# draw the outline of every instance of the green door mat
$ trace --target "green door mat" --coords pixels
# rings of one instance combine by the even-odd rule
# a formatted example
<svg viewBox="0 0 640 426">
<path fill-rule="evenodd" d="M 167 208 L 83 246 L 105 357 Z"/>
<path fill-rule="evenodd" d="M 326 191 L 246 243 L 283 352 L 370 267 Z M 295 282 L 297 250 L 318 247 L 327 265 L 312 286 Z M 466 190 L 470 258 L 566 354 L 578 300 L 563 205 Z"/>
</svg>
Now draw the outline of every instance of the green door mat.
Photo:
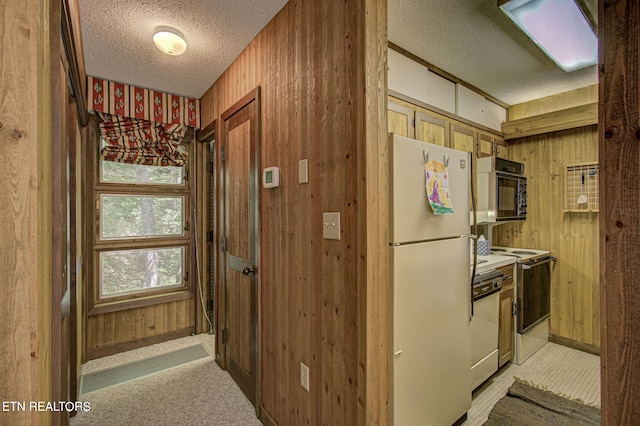
<svg viewBox="0 0 640 426">
<path fill-rule="evenodd" d="M 170 368 L 191 362 L 209 356 L 208 352 L 199 344 L 138 361 L 92 373 L 82 376 L 81 394 L 86 394 L 104 388 L 136 379 Z"/>
</svg>

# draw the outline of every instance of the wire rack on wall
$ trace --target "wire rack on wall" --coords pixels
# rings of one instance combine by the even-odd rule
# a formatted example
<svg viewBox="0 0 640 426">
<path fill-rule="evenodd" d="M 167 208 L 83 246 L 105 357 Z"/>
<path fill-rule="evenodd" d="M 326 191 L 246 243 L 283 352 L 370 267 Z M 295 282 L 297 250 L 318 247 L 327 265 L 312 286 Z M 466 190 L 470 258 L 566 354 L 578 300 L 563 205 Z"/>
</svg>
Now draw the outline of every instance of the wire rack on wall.
<svg viewBox="0 0 640 426">
<path fill-rule="evenodd" d="M 564 211 L 571 212 L 599 212 L 599 168 L 597 162 L 586 163 L 567 165 L 565 172 L 565 202 Z"/>
</svg>

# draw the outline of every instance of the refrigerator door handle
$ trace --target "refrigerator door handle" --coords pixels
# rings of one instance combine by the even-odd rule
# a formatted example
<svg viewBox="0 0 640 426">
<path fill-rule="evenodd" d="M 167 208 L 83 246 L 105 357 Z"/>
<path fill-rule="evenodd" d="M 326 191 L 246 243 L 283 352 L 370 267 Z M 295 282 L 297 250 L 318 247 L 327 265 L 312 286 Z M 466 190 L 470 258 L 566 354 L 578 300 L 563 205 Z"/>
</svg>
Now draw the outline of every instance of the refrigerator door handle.
<svg viewBox="0 0 640 426">
<path fill-rule="evenodd" d="M 473 319 L 474 315 L 473 291 L 473 286 L 471 284 L 470 299 L 470 313 L 469 318 L 470 322 Z M 468 238 L 468 239 L 473 241 L 478 239 L 478 236 L 474 234 L 463 234 L 459 236 L 461 237 L 459 238 Z M 476 254 L 476 250 L 474 250 L 474 255 L 473 264 L 474 264 L 472 276 L 471 280 L 472 279 L 473 281 L 473 275 L 475 275 L 475 266 L 476 262 L 475 260 Z"/>
<path fill-rule="evenodd" d="M 470 322 L 473 320 L 474 316 L 474 306 L 473 295 L 471 295 L 470 310 L 469 320 Z M 473 293 L 473 289 L 472 288 L 471 293 Z"/>
</svg>

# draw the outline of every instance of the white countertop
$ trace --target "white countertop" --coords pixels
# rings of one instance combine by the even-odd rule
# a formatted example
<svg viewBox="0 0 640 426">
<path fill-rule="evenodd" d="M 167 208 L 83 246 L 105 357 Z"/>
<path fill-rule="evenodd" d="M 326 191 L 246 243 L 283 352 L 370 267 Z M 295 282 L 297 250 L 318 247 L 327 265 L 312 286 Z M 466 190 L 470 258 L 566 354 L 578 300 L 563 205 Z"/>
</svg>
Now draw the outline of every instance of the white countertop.
<svg viewBox="0 0 640 426">
<path fill-rule="evenodd" d="M 513 264 L 516 262 L 517 258 L 512 256 L 505 256 L 490 254 L 492 255 L 480 256 L 482 255 L 477 256 L 478 262 L 479 262 L 476 267 L 476 274 L 479 274 L 491 271 L 502 266 Z M 474 260 L 471 258 L 471 262 Z M 480 262 L 485 261 L 487 262 Z"/>
</svg>

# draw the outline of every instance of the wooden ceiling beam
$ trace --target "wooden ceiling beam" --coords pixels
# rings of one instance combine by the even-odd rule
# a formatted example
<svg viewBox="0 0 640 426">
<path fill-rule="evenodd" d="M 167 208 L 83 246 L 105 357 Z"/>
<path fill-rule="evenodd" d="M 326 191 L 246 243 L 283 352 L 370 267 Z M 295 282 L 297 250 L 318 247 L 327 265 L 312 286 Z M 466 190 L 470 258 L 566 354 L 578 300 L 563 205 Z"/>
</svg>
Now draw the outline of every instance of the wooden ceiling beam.
<svg viewBox="0 0 640 426">
<path fill-rule="evenodd" d="M 556 111 L 502 123 L 502 131 L 505 140 L 513 139 L 564 130 L 581 127 L 598 123 L 598 105 L 596 102 L 587 104 Z"/>
</svg>

